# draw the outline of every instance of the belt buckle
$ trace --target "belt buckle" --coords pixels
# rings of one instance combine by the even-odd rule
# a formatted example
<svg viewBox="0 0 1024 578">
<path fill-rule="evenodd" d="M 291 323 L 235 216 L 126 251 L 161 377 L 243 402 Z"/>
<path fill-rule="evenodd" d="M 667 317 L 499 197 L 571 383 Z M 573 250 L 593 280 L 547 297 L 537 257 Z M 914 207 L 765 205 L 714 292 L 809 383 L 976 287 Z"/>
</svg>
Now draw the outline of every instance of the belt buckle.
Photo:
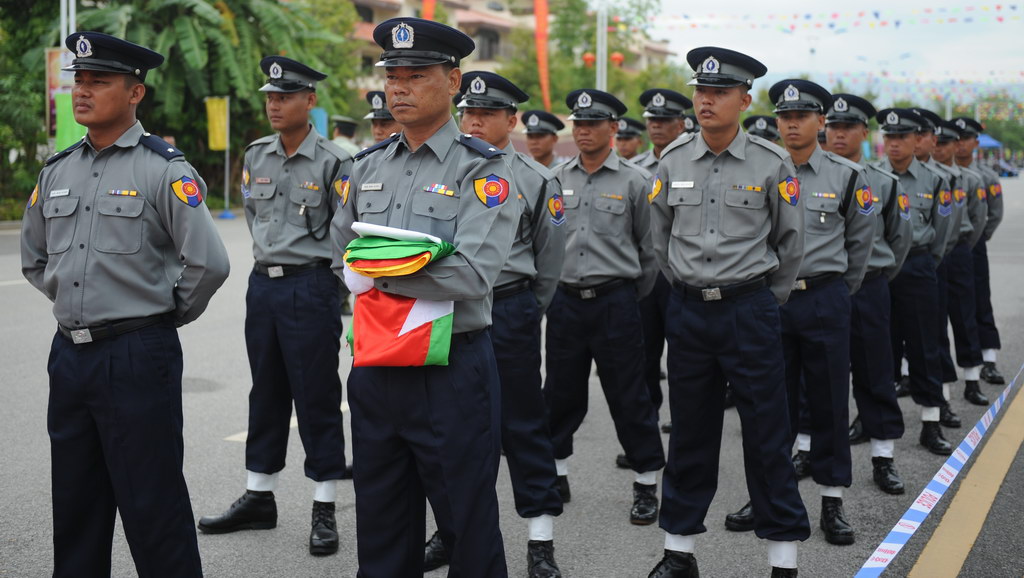
<svg viewBox="0 0 1024 578">
<path fill-rule="evenodd" d="M 271 278 L 278 278 L 284 276 L 283 266 L 268 266 L 268 276 Z"/>
<path fill-rule="evenodd" d="M 597 297 L 596 289 L 590 288 L 586 288 L 579 291 L 580 297 L 582 299 L 591 299 Z"/>
<path fill-rule="evenodd" d="M 713 288 L 705 288 L 701 290 L 702 298 L 705 301 L 715 301 L 722 300 L 721 289 L 717 287 Z"/>
<path fill-rule="evenodd" d="M 70 330 L 71 337 L 74 344 L 80 344 L 91 343 L 93 340 L 89 328 L 83 329 Z"/>
<path fill-rule="evenodd" d="M 793 289 L 798 291 L 807 290 L 808 288 L 806 279 L 799 279 L 795 281 Z"/>
</svg>

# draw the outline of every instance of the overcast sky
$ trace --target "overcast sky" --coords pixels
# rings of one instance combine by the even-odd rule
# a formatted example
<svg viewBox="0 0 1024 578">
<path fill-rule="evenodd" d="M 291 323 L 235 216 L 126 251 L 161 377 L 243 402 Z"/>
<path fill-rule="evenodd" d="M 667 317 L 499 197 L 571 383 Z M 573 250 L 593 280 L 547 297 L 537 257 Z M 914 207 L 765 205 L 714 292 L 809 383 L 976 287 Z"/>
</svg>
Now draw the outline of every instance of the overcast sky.
<svg viewBox="0 0 1024 578">
<path fill-rule="evenodd" d="M 1016 83 L 1015 93 L 1024 98 L 1024 0 L 1019 5 L 990 2 L 951 2 L 918 0 L 852 1 L 843 4 L 785 0 L 718 0 L 700 4 L 689 0 L 662 0 L 662 11 L 651 24 L 650 34 L 657 39 L 668 39 L 680 63 L 685 64 L 685 54 L 693 47 L 708 45 L 720 46 L 744 52 L 765 63 L 770 73 L 761 85 L 803 73 L 830 89 L 840 78 L 852 93 L 873 85 L 883 100 L 940 93 L 959 101 L 969 101 L 973 95 Z M 824 6 L 842 6 L 831 10 Z"/>
</svg>

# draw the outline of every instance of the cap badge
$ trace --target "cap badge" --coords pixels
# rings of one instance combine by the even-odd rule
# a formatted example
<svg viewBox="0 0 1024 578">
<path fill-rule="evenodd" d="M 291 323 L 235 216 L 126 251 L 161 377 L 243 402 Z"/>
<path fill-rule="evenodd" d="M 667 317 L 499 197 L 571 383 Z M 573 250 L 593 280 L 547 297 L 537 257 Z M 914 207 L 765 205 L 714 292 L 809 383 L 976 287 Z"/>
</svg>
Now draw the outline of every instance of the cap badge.
<svg viewBox="0 0 1024 578">
<path fill-rule="evenodd" d="M 414 30 L 405 22 L 399 24 L 392 29 L 392 46 L 397 49 L 412 48 L 414 44 Z"/>
<path fill-rule="evenodd" d="M 955 122 L 956 126 L 962 130 L 966 129 L 966 122 L 962 119 L 957 119 Z"/>
<path fill-rule="evenodd" d="M 655 107 L 664 107 L 666 103 L 665 97 L 660 93 L 656 93 L 651 100 L 651 105 Z"/>
<path fill-rule="evenodd" d="M 694 129 L 694 124 L 693 120 L 689 118 L 685 118 L 684 121 L 684 125 L 685 129 L 690 130 Z"/>
<path fill-rule="evenodd" d="M 886 124 L 893 125 L 898 125 L 900 121 L 899 115 L 894 111 L 890 111 L 886 117 Z"/>
<path fill-rule="evenodd" d="M 383 101 L 379 95 L 374 95 L 372 98 L 371 105 L 373 109 L 378 109 L 378 110 L 383 108 Z"/>
<path fill-rule="evenodd" d="M 794 101 L 798 101 L 800 98 L 800 93 L 798 89 L 792 85 L 788 85 L 784 91 L 783 96 L 783 100 L 787 102 Z"/>
<path fill-rule="evenodd" d="M 486 83 L 482 78 L 478 76 L 471 81 L 470 88 L 470 92 L 474 94 L 485 94 L 487 89 Z"/>
<path fill-rule="evenodd" d="M 718 73 L 720 69 L 720 65 L 719 60 L 712 56 L 710 56 L 701 64 L 701 73 Z"/>
<path fill-rule="evenodd" d="M 833 107 L 836 112 L 848 112 L 848 103 L 842 98 L 837 98 L 834 103 Z"/>
<path fill-rule="evenodd" d="M 593 102 L 591 97 L 588 93 L 584 92 L 579 96 L 576 104 L 577 108 L 587 108 L 591 107 Z"/>
<path fill-rule="evenodd" d="M 269 72 L 270 78 L 274 79 L 278 79 L 282 78 L 283 71 L 281 65 L 277 62 L 273 62 L 269 68 Z"/>
<path fill-rule="evenodd" d="M 766 120 L 762 118 L 760 118 L 756 120 L 754 125 L 756 129 L 761 130 L 766 130 L 768 126 Z"/>
<path fill-rule="evenodd" d="M 530 126 L 539 126 L 539 117 L 535 115 L 534 116 L 530 116 L 528 120 L 527 121 L 527 125 Z"/>
<path fill-rule="evenodd" d="M 82 58 L 89 57 L 93 55 L 91 43 L 88 38 L 87 39 L 84 35 L 80 36 L 76 45 L 76 57 Z"/>
<path fill-rule="evenodd" d="M 628 126 L 628 124 L 625 120 L 621 119 L 618 122 L 618 129 L 619 131 L 623 131 L 627 130 Z"/>
</svg>

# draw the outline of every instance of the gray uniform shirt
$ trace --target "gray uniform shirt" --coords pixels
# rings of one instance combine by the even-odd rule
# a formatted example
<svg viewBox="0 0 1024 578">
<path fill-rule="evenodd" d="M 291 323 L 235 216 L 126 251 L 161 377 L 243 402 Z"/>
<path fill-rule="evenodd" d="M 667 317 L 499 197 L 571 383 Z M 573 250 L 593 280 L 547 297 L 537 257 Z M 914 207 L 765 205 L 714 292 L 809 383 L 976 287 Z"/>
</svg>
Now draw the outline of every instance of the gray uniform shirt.
<svg viewBox="0 0 1024 578">
<path fill-rule="evenodd" d="M 987 205 L 988 213 L 983 235 L 986 240 L 990 240 L 996 229 L 1001 222 L 1003 217 L 1003 204 L 1002 189 L 999 177 L 992 169 L 982 165 L 975 159 L 968 168 L 969 168 L 981 174 L 986 183 L 987 189 Z"/>
<path fill-rule="evenodd" d="M 865 169 L 865 175 L 874 197 L 877 208 L 881 210 L 880 217 L 882 222 L 876 231 L 872 252 L 868 262 L 868 272 L 881 270 L 890 281 L 897 276 L 911 247 L 912 237 L 910 202 L 909 198 L 903 190 L 898 178 L 894 174 L 862 160 L 861 164 Z"/>
<path fill-rule="evenodd" d="M 740 130 L 727 149 L 717 156 L 710 150 L 701 134 L 684 134 L 664 149 L 649 199 L 652 204 L 652 229 L 655 251 L 661 268 L 671 282 L 680 282 L 697 287 L 722 287 L 770 275 L 772 293 L 780 304 L 787 302 L 801 265 L 804 249 L 804 211 L 793 164 L 788 153 L 776 145 Z"/>
<path fill-rule="evenodd" d="M 182 155 L 169 159 L 140 142 L 147 138 L 170 156 L 178 152 L 162 140 L 151 137 L 138 121 L 110 146 L 98 152 L 87 139 L 71 152 L 56 155 L 41 171 L 35 191 L 23 218 L 21 250 L 24 277 L 54 303 L 53 311 L 58 323 L 70 329 L 92 327 L 119 320 L 157 315 L 173 311 L 179 325 L 198 318 L 230 272 L 227 253 L 205 204 L 206 184 Z"/>
<path fill-rule="evenodd" d="M 829 273 L 841 273 L 851 294 L 858 290 L 865 274 L 879 218 L 880 208 L 876 207 L 863 170 L 859 165 L 836 155 L 824 151 L 817 145 L 807 162 L 796 167 L 796 176 L 799 181 L 805 213 L 804 257 L 797 278 L 807 278 Z"/>
<path fill-rule="evenodd" d="M 562 196 L 568 228 L 565 255 L 560 281 L 569 285 L 591 287 L 616 279 L 636 280 L 637 296 L 641 298 L 649 293 L 656 279 L 657 267 L 651 242 L 650 209 L 646 197 L 650 187 L 650 174 L 623 159 L 612 149 L 607 158 L 594 173 L 589 173 L 583 168 L 578 155 L 558 168 L 556 174 L 562 186 Z"/>
<path fill-rule="evenodd" d="M 984 233 L 987 223 L 988 214 L 987 199 L 988 195 L 986 185 L 983 176 L 974 170 L 964 167 L 958 167 L 965 179 L 964 187 L 968 202 L 968 216 L 971 226 L 970 232 L 965 239 L 962 230 L 961 240 L 965 240 L 972 249 Z"/>
<path fill-rule="evenodd" d="M 428 233 L 455 244 L 456 252 L 410 275 L 374 279 L 375 287 L 381 291 L 417 298 L 454 301 L 453 333 L 480 330 L 490 325 L 493 285 L 510 252 L 520 214 L 515 183 L 503 155 L 482 141 L 461 135 L 455 120 L 451 119 L 413 153 L 407 145 L 403 134 L 382 142 L 380 148 L 371 147 L 354 165 L 348 196 L 332 220 L 331 233 L 334 256 L 332 267 L 342 277 L 344 249 L 357 235 L 351 229 L 351 223 L 359 221 Z M 487 158 L 480 150 L 499 155 Z M 488 194 L 507 189 L 504 194 Z"/>
<path fill-rule="evenodd" d="M 960 170 L 956 167 L 942 165 L 930 157 L 927 162 L 923 163 L 926 167 L 934 172 L 945 180 L 949 195 L 952 210 L 950 214 L 951 230 L 944 249 L 944 255 L 948 255 L 959 241 L 960 235 L 965 223 L 970 226 L 967 216 L 967 201 Z"/>
<path fill-rule="evenodd" d="M 526 155 L 515 150 L 511 142 L 504 150 L 519 192 L 519 205 L 522 211 L 515 239 L 508 257 L 497 279 L 496 287 L 523 279 L 531 279 L 531 289 L 541 311 L 545 311 L 553 298 L 562 268 L 565 249 L 565 215 L 560 192 L 560 184 L 552 172 Z"/>
<path fill-rule="evenodd" d="M 904 173 L 893 172 L 891 163 L 886 157 L 877 163 L 879 167 L 896 175 L 909 198 L 912 229 L 912 250 L 916 249 L 927 248 L 937 263 L 943 258 L 946 241 L 954 229 L 950 216 L 952 212 L 952 199 L 945 182 L 916 159 L 912 159 Z M 945 202 L 941 197 L 944 189 L 949 196 Z"/>
<path fill-rule="evenodd" d="M 326 139 L 310 125 L 308 134 L 291 157 L 287 157 L 278 134 L 256 140 L 246 148 L 241 188 L 246 219 L 253 239 L 253 254 L 256 261 L 265 265 L 303 265 L 320 260 L 327 261 L 333 257 L 328 231 L 330 220 L 343 195 L 352 167 L 352 157 L 335 144 Z"/>
<path fill-rule="evenodd" d="M 657 173 L 659 158 L 655 155 L 653 150 L 649 150 L 642 153 L 629 160 L 634 164 L 646 170 L 653 175 Z"/>
</svg>

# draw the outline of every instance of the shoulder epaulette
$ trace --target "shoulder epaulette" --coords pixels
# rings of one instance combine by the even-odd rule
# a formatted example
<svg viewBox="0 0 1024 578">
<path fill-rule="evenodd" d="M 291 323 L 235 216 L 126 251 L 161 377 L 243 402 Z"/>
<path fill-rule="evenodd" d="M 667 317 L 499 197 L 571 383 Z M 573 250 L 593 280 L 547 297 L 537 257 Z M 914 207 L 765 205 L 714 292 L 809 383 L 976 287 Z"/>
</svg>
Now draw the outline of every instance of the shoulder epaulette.
<svg viewBox="0 0 1024 578">
<path fill-rule="evenodd" d="M 350 154 L 335 143 L 325 138 L 322 137 L 317 140 L 317 145 L 331 155 L 340 161 L 347 161 L 352 159 L 352 155 Z"/>
<path fill-rule="evenodd" d="M 515 155 L 531 169 L 538 173 L 543 178 L 547 181 L 553 180 L 556 178 L 552 170 L 536 161 L 528 155 L 520 151 L 516 151 Z"/>
<path fill-rule="evenodd" d="M 825 156 L 830 159 L 838 163 L 848 167 L 858 173 L 864 171 L 864 167 L 839 155 L 825 150 Z"/>
<path fill-rule="evenodd" d="M 897 175 L 872 163 L 868 163 L 867 165 L 864 165 L 867 170 L 873 170 L 886 176 L 894 180 L 898 181 L 899 179 Z"/>
<path fill-rule="evenodd" d="M 749 141 L 762 147 L 776 154 L 781 159 L 789 158 L 788 152 L 783 148 L 768 140 L 758 136 L 747 133 L 747 138 Z"/>
<path fill-rule="evenodd" d="M 45 161 L 44 166 L 49 165 L 63 158 L 84 144 L 86 138 L 82 137 L 79 141 L 65 149 L 56 153 L 50 157 Z"/>
<path fill-rule="evenodd" d="M 489 159 L 500 156 L 505 154 L 503 150 L 497 148 L 483 140 L 472 136 L 468 134 L 461 134 L 458 138 L 458 142 L 467 147 L 478 152 L 486 158 Z"/>
<path fill-rule="evenodd" d="M 169 161 L 179 157 L 184 157 L 184 153 L 156 135 L 146 132 L 140 139 L 140 143 Z"/>
<path fill-rule="evenodd" d="M 685 144 L 692 141 L 696 134 L 697 133 L 683 133 L 678 137 L 668 144 L 663 150 L 660 158 L 664 158 L 665 154 L 669 151 Z"/>
<path fill-rule="evenodd" d="M 390 136 L 382 141 L 364 149 L 355 155 L 355 160 L 359 160 L 376 151 L 385 148 L 399 139 L 400 133 L 393 133 Z"/>
<path fill-rule="evenodd" d="M 256 145 L 268 144 L 274 141 L 277 137 L 277 135 L 267 135 L 269 136 L 262 137 L 250 143 L 246 146 L 246 150 Z"/>
</svg>

